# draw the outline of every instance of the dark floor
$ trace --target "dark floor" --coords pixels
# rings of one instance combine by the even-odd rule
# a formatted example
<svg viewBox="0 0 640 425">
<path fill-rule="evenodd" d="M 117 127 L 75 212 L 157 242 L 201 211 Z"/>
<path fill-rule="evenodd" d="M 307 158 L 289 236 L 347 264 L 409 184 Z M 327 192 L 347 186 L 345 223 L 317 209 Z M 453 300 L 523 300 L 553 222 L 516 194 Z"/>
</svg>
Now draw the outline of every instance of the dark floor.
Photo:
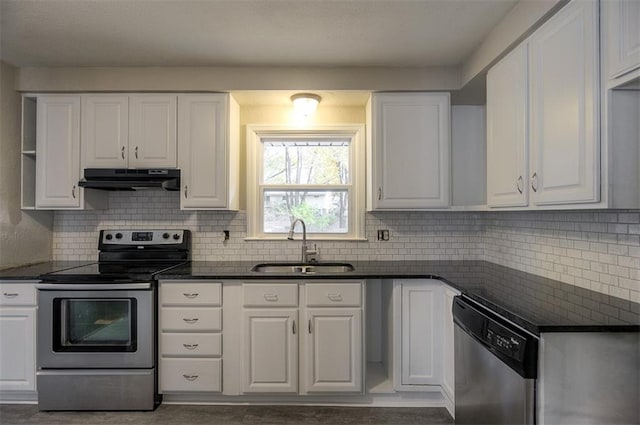
<svg viewBox="0 0 640 425">
<path fill-rule="evenodd" d="M 444 408 L 317 407 L 281 406 L 208 406 L 186 405 L 163 405 L 153 412 L 39 412 L 36 405 L 0 405 L 0 425 L 9 425 L 37 424 L 46 425 L 92 425 L 97 424 L 122 425 L 127 424 L 182 425 L 308 425 L 323 424 L 354 425 L 410 425 L 453 424 L 452 418 Z"/>
</svg>

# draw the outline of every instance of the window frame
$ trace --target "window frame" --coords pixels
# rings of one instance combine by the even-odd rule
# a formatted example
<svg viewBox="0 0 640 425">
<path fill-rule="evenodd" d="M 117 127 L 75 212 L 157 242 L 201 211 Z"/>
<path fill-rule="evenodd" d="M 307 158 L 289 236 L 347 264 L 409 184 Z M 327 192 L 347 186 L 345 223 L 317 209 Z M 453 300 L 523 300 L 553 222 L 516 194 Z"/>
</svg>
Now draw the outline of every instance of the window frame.
<svg viewBox="0 0 640 425">
<path fill-rule="evenodd" d="M 264 220 L 264 201 L 263 196 L 265 188 L 287 189 L 287 185 L 263 185 L 263 144 L 262 139 L 285 138 L 318 138 L 337 137 L 350 139 L 350 184 L 344 185 L 294 185 L 288 186 L 294 190 L 301 187 L 312 189 L 347 189 L 348 197 L 348 221 L 349 231 L 345 233 L 317 233 L 307 232 L 308 239 L 321 240 L 365 240 L 365 169 L 364 124 L 317 125 L 307 126 L 302 129 L 298 127 L 283 125 L 268 125 L 248 124 L 247 129 L 247 229 L 246 240 L 282 240 L 286 238 L 286 232 L 280 233 L 265 233 L 263 228 Z M 301 232 L 298 227 L 295 232 Z"/>
</svg>

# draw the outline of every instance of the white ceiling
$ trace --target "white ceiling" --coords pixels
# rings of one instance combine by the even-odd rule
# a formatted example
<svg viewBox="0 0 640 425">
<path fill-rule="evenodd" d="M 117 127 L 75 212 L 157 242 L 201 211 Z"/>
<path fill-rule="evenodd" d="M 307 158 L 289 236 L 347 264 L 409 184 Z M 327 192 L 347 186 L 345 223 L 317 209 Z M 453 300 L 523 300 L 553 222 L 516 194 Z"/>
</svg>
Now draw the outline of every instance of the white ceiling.
<svg viewBox="0 0 640 425">
<path fill-rule="evenodd" d="M 516 0 L 164 0 L 0 0 L 1 59 L 17 66 L 288 66 L 455 66 L 463 63 L 493 27 L 516 4 Z"/>
</svg>

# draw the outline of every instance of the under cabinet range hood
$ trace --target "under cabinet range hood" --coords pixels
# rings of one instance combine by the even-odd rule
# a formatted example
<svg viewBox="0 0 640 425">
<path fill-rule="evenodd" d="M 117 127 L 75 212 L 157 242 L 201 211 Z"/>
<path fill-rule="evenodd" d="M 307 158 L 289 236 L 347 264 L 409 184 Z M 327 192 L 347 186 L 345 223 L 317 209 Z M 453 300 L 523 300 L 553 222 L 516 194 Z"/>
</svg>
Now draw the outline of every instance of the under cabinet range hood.
<svg viewBox="0 0 640 425">
<path fill-rule="evenodd" d="M 180 187 L 180 169 L 105 169 L 89 168 L 84 170 L 84 178 L 78 183 L 80 187 L 95 189 L 114 191 L 127 191 L 153 189 L 161 189 L 169 191 L 177 191 Z"/>
</svg>

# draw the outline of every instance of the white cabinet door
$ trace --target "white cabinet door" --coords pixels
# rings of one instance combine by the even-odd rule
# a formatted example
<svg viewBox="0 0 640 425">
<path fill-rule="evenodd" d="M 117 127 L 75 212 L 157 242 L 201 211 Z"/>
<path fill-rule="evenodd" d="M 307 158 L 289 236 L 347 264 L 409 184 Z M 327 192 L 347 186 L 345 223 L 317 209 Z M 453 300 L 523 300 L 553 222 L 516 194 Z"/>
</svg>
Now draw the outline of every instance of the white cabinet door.
<svg viewBox="0 0 640 425">
<path fill-rule="evenodd" d="M 82 204 L 82 190 L 77 186 L 80 178 L 80 96 L 44 95 L 37 97 L 37 103 L 36 148 L 37 152 L 36 165 L 36 208 L 51 209 L 80 209 Z"/>
<path fill-rule="evenodd" d="M 306 334 L 305 347 L 306 372 L 305 387 L 305 392 L 362 392 L 362 327 L 361 310 L 357 308 L 342 308 L 336 309 L 316 308 L 306 310 L 305 330 Z"/>
<path fill-rule="evenodd" d="M 440 385 L 442 381 L 442 360 L 440 347 L 442 342 L 442 317 L 441 313 L 442 301 L 441 281 L 418 280 L 416 281 L 398 281 L 395 288 L 396 296 L 401 301 L 400 342 L 396 348 L 400 350 L 400 361 L 399 370 L 395 371 L 396 389 L 411 389 L 407 386 L 434 385 Z"/>
<path fill-rule="evenodd" d="M 124 95 L 82 95 L 82 122 L 81 129 L 82 135 L 81 139 L 82 149 L 82 168 L 127 168 L 129 119 L 128 96 Z"/>
<path fill-rule="evenodd" d="M 370 200 L 369 208 L 375 210 L 416 210 L 449 206 L 450 198 L 450 98 L 448 93 L 382 93 L 373 95 L 370 114 L 372 133 L 371 137 L 370 162 L 373 176 L 369 194 Z"/>
<path fill-rule="evenodd" d="M 129 132 L 129 168 L 175 168 L 177 164 L 177 134 L 176 130 L 177 116 L 177 97 L 173 95 L 166 95 L 151 94 L 147 95 L 134 95 L 129 98 L 130 115 Z"/>
<path fill-rule="evenodd" d="M 532 37 L 530 43 L 531 131 L 531 198 L 533 203 L 539 205 L 599 201 L 599 123 L 597 1 L 575 1 L 574 0 L 543 25 Z"/>
<path fill-rule="evenodd" d="M 213 94 L 211 95 L 183 95 L 178 97 L 178 145 L 179 149 L 178 164 L 182 174 L 181 209 L 218 209 L 227 207 L 228 198 L 227 193 L 228 153 L 228 112 L 229 94 Z"/>
<path fill-rule="evenodd" d="M 443 371 L 442 388 L 452 401 L 454 401 L 455 391 L 455 365 L 454 342 L 454 327 L 452 310 L 454 297 L 459 294 L 459 292 L 442 283 L 444 294 L 443 329 L 443 336 L 441 345 L 443 362 Z"/>
<path fill-rule="evenodd" d="M 528 204 L 528 65 L 528 43 L 523 43 L 488 71 L 487 79 L 487 204 L 493 207 L 524 206 Z"/>
<path fill-rule="evenodd" d="M 607 54 L 607 74 L 610 79 L 620 76 L 636 69 L 640 68 L 640 1 L 636 0 L 606 0 L 602 2 L 604 7 L 605 19 L 605 34 Z"/>
<path fill-rule="evenodd" d="M 244 393 L 263 392 L 296 393 L 298 389 L 298 337 L 297 310 L 287 309 L 276 309 L 252 310 L 246 309 L 243 316 L 243 377 L 242 387 Z"/>
<path fill-rule="evenodd" d="M 34 307 L 26 308 L 0 307 L 0 391 L 35 391 L 35 319 L 36 311 Z"/>
</svg>

